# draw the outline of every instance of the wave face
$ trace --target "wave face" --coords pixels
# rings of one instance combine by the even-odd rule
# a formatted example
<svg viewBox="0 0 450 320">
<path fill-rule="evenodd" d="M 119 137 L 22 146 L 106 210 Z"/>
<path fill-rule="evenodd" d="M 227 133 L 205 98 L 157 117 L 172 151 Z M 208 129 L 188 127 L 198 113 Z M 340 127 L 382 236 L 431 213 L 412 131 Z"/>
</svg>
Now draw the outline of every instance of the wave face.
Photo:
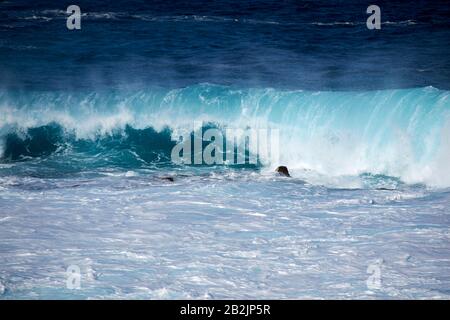
<svg viewBox="0 0 450 320">
<path fill-rule="evenodd" d="M 205 84 L 172 90 L 157 88 L 141 91 L 105 91 L 93 93 L 37 92 L 4 91 L 0 93 L 0 126 L 2 163 L 52 155 L 71 158 L 81 154 L 87 159 L 95 159 L 127 166 L 170 163 L 170 151 L 175 144 L 175 134 L 181 130 L 190 130 L 200 123 L 206 126 L 212 123 L 222 128 L 278 129 L 280 133 L 280 162 L 296 172 L 313 172 L 326 177 L 352 176 L 370 173 L 396 177 L 407 183 L 419 183 L 440 187 L 450 187 L 450 109 L 449 92 L 430 87 L 413 89 L 356 92 L 284 91 L 269 89 L 245 89 Z M 279 164 L 268 163 L 270 169 Z"/>
</svg>

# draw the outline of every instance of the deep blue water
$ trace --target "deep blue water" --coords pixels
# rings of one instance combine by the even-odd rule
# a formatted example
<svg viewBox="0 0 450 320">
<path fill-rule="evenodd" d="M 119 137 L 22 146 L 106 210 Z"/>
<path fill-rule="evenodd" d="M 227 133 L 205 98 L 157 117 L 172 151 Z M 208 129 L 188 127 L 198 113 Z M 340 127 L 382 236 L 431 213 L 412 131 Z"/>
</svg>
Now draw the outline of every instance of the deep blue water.
<svg viewBox="0 0 450 320">
<path fill-rule="evenodd" d="M 381 10 L 381 30 L 366 29 L 366 9 L 373 1 L 76 1 L 6 1 L 0 1 L 0 298 L 197 298 L 449 298 L 450 286 L 450 6 L 444 1 L 376 1 Z M 179 133 L 192 131 L 197 123 L 202 128 L 279 129 L 279 161 L 244 165 L 175 165 L 170 158 Z M 66 7 L 71 4 L 78 4 L 82 10 L 81 30 L 66 29 Z M 81 289 L 67 289 L 67 267 L 75 265 L 81 269 Z M 280 163 L 290 168 L 292 179 L 276 176 L 273 171 Z M 372 268 L 380 270 L 379 287 L 367 285 Z"/>
<path fill-rule="evenodd" d="M 441 89 L 449 89 L 450 65 L 450 10 L 447 1 L 377 1 L 382 10 L 382 30 L 371 31 L 366 28 L 366 9 L 371 1 L 208 1 L 77 1 L 83 14 L 81 31 L 68 32 L 65 23 L 65 10 L 71 1 L 38 1 L 30 5 L 29 1 L 2 1 L 0 15 L 0 78 L 3 88 L 69 89 L 100 88 L 158 85 L 171 88 L 192 85 L 204 82 L 227 85 L 315 90 L 353 90 L 406 88 L 432 86 Z"/>
</svg>

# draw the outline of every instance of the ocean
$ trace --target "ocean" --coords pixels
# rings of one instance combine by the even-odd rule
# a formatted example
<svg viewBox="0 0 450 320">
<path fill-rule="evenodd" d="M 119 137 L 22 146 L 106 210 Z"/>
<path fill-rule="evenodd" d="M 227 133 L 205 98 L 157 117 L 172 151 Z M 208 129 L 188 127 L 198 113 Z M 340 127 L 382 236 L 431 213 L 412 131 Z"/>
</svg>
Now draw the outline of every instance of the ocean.
<svg viewBox="0 0 450 320">
<path fill-rule="evenodd" d="M 8 0 L 0 2 L 0 299 L 450 299 L 450 6 L 444 1 L 271 1 L 267 0 L 173 1 L 42 1 Z M 210 129 L 278 133 L 278 139 L 270 142 L 278 157 L 273 158 L 251 149 L 243 157 L 249 161 L 253 150 L 257 154 L 257 163 L 173 163 L 173 151 L 180 138 L 201 135 Z M 368 30 L 366 8 L 373 3 L 381 8 L 381 29 Z M 81 29 L 68 30 L 66 8 L 74 3 L 81 9 Z M 287 165 L 291 178 L 277 175 L 274 168 Z"/>
</svg>

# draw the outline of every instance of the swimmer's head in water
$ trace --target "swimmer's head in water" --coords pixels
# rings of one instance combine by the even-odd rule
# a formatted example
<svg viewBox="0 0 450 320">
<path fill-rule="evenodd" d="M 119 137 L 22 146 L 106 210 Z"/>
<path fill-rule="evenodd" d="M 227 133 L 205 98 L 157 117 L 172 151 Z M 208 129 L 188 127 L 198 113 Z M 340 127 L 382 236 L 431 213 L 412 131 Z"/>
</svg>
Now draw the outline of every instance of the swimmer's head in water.
<svg viewBox="0 0 450 320">
<path fill-rule="evenodd" d="M 285 166 L 280 166 L 275 169 L 275 170 L 278 174 L 286 177 L 290 177 L 290 175 L 287 167 Z"/>
</svg>

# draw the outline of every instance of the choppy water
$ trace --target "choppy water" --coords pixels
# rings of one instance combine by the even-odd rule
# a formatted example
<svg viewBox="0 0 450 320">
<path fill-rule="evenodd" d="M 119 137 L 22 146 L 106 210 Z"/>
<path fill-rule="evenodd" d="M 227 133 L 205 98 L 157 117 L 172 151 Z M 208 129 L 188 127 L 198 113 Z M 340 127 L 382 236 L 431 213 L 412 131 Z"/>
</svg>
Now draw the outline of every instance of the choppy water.
<svg viewBox="0 0 450 320">
<path fill-rule="evenodd" d="M 0 2 L 0 298 L 196 298 L 450 298 L 450 194 L 449 7 L 441 3 L 427 1 L 410 3 L 378 2 L 382 10 L 382 30 L 370 31 L 365 26 L 367 5 L 357 1 L 344 1 L 338 6 L 327 1 L 224 1 L 106 3 L 101 1 L 79 2 L 83 14 L 81 31 L 67 31 L 65 23 L 67 3 L 10 1 Z M 193 123 L 205 128 L 276 129 L 280 131 L 280 163 L 261 162 L 256 165 L 174 165 L 169 158 L 178 132 L 194 130 Z M 67 289 L 67 267 L 75 265 L 81 268 L 81 289 Z M 281 163 L 290 167 L 292 178 L 277 177 L 272 170 Z M 371 286 L 374 270 L 379 282 Z"/>
</svg>

